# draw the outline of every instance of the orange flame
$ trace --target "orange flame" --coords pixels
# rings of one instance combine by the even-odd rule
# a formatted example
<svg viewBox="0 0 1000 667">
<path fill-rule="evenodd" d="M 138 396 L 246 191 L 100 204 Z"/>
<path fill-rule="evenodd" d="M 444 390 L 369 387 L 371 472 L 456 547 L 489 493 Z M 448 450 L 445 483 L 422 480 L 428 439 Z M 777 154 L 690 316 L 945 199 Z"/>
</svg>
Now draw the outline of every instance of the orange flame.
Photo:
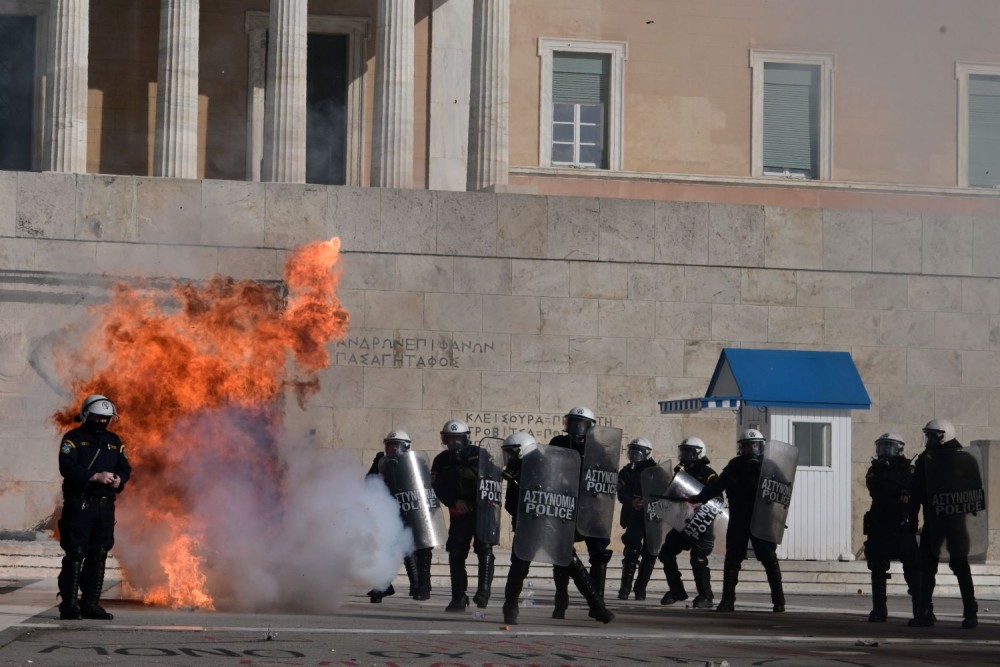
<svg viewBox="0 0 1000 667">
<path fill-rule="evenodd" d="M 292 389 L 301 405 L 319 389 L 317 371 L 330 365 L 326 344 L 345 335 L 350 317 L 337 298 L 339 238 L 298 247 L 289 256 L 284 270 L 287 304 L 278 287 L 217 276 L 202 284 L 175 284 L 168 297 L 161 291 L 115 285 L 108 303 L 91 309 L 95 319 L 75 350 L 64 345 L 55 349 L 58 369 L 78 401 L 52 416 L 61 429 L 72 427 L 81 399 L 92 392 L 107 395 L 115 402 L 123 419 L 112 427 L 123 438 L 134 472 L 119 504 L 118 539 L 115 551 L 129 587 L 150 603 L 213 608 L 212 579 L 205 573 L 214 556 L 205 544 L 213 529 L 197 512 L 204 512 L 193 490 L 214 490 L 225 477 L 241 477 L 255 493 L 241 501 L 259 503 L 260 513 L 280 515 L 282 467 L 276 448 L 285 389 Z M 226 497 L 216 497 L 213 510 L 224 511 Z M 221 414 L 231 416 L 221 421 L 203 417 Z"/>
</svg>

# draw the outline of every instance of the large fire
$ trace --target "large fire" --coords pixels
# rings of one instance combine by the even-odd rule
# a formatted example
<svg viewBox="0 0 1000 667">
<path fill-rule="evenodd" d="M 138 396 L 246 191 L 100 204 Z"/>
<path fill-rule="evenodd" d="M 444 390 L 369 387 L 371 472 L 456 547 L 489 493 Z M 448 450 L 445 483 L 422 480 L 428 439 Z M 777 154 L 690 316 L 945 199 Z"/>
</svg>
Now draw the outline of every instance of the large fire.
<svg viewBox="0 0 1000 667">
<path fill-rule="evenodd" d="M 116 285 L 108 302 L 93 309 L 94 321 L 77 345 L 56 347 L 57 369 L 77 400 L 53 416 L 60 429 L 72 428 L 81 398 L 92 393 L 108 395 L 117 405 L 122 419 L 112 427 L 123 439 L 135 472 L 118 509 L 118 543 L 129 548 L 116 549 L 129 590 L 151 603 L 213 609 L 213 591 L 226 589 L 226 580 L 212 581 L 211 571 L 220 569 L 211 545 L 234 505 L 249 506 L 262 525 L 282 514 L 284 465 L 277 452 L 285 392 L 291 389 L 301 405 L 318 389 L 317 371 L 329 365 L 327 343 L 345 335 L 350 317 L 337 298 L 339 239 L 302 246 L 290 254 L 283 273 L 287 296 L 274 286 L 216 276 L 202 284 L 179 284 L 169 292 Z"/>
</svg>

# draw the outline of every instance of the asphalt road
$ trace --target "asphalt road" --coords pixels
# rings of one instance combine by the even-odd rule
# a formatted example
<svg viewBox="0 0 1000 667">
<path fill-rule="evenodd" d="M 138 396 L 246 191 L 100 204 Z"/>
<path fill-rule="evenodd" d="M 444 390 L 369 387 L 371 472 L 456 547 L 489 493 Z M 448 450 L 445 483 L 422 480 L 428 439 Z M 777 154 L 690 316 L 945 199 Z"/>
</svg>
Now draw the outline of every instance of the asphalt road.
<svg viewBox="0 0 1000 667">
<path fill-rule="evenodd" d="M 115 598 L 116 590 L 110 591 L 102 604 L 115 615 L 114 621 L 60 621 L 55 606 L 55 582 L 0 582 L 0 665 L 47 666 L 121 665 L 206 666 L 320 665 L 435 666 L 502 666 L 697 665 L 836 666 L 954 665 L 959 666 L 1000 665 L 1000 616 L 989 607 L 1000 607 L 1000 601 L 981 601 L 980 626 L 973 630 L 961 630 L 960 600 L 936 600 L 937 625 L 931 628 L 907 628 L 907 599 L 891 598 L 889 623 L 868 624 L 869 599 L 865 596 L 790 596 L 787 613 L 773 615 L 765 595 L 738 596 L 736 614 L 720 614 L 679 605 L 661 607 L 656 598 L 643 602 L 608 601 L 618 618 L 606 626 L 589 619 L 583 601 L 576 596 L 564 622 L 551 619 L 551 592 L 539 591 L 522 610 L 518 626 L 503 626 L 499 597 L 485 610 L 471 608 L 464 614 L 446 613 L 447 591 L 436 590 L 429 601 L 419 602 L 397 595 L 376 606 L 363 595 L 347 598 L 336 613 L 321 616 L 286 613 L 249 614 L 172 610 Z"/>
</svg>

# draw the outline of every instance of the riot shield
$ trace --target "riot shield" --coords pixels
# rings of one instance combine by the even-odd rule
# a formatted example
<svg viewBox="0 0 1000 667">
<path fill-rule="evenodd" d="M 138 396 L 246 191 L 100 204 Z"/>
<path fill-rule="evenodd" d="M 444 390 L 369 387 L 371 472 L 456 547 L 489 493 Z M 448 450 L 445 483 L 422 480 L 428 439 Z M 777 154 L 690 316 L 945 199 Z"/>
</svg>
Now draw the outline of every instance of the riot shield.
<svg viewBox="0 0 1000 667">
<path fill-rule="evenodd" d="M 485 544 L 496 545 L 500 540 L 500 531 L 501 509 L 503 498 L 501 491 L 501 478 L 503 462 L 501 446 L 504 440 L 496 438 L 483 438 L 479 444 L 478 490 L 476 508 L 476 537 Z"/>
<path fill-rule="evenodd" d="M 621 448 L 622 430 L 617 428 L 595 425 L 589 431 L 586 437 L 580 482 L 579 501 L 577 520 L 577 531 L 586 537 L 603 538 L 610 538 L 616 503 L 619 459 Z"/>
<path fill-rule="evenodd" d="M 700 504 L 692 504 L 682 500 L 671 500 L 677 498 L 689 498 L 700 492 L 704 485 L 687 472 L 681 470 L 675 474 L 665 494 L 666 498 L 662 512 L 664 519 L 672 529 L 696 541 L 710 540 L 709 533 L 715 534 L 717 522 L 722 521 L 724 526 L 728 524 L 728 512 L 724 507 L 721 498 L 717 497 Z"/>
<path fill-rule="evenodd" d="M 776 440 L 769 440 L 766 444 L 761 464 L 761 470 L 755 498 L 750 530 L 752 535 L 760 539 L 778 544 L 782 542 L 798 461 L 798 449 L 791 444 Z"/>
<path fill-rule="evenodd" d="M 673 473 L 672 461 L 668 460 L 659 464 L 643 470 L 640 476 L 640 486 L 644 502 L 645 546 L 648 554 L 658 555 L 670 527 L 661 514 L 667 502 L 666 497 Z"/>
<path fill-rule="evenodd" d="M 380 461 L 379 471 L 397 501 L 404 524 L 412 530 L 416 549 L 435 547 L 445 543 L 447 533 L 441 505 L 431 485 L 430 467 L 426 453 L 411 450 L 393 457 L 385 457 Z"/>
<path fill-rule="evenodd" d="M 988 544 L 987 501 L 984 456 L 980 446 L 961 448 L 963 449 L 930 449 L 925 452 L 924 468 L 926 475 L 927 493 L 922 540 L 933 540 L 932 545 L 940 541 L 939 556 L 942 560 L 948 559 L 951 551 L 958 556 L 974 559 L 985 556 Z"/>
<path fill-rule="evenodd" d="M 513 541 L 513 552 L 519 559 L 565 566 L 569 564 L 572 558 L 575 532 L 581 461 L 579 454 L 571 449 L 545 445 L 541 445 L 523 457 L 516 528 Z"/>
</svg>

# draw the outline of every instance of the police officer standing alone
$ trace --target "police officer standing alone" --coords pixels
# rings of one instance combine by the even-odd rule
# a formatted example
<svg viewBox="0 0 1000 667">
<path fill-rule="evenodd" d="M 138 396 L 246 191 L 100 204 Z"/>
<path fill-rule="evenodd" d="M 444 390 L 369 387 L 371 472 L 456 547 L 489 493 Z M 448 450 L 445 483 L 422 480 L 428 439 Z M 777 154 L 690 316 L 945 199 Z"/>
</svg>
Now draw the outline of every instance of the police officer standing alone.
<svg viewBox="0 0 1000 667">
<path fill-rule="evenodd" d="M 466 593 L 468 582 L 466 564 L 471 542 L 479 561 L 478 589 L 473 598 L 478 608 L 485 608 L 489 601 L 494 568 L 492 545 L 483 543 L 476 534 L 479 463 L 480 455 L 485 455 L 479 447 L 471 444 L 469 427 L 465 422 L 458 420 L 449 420 L 443 426 L 440 434 L 442 445 L 448 449 L 438 454 L 433 461 L 431 469 L 434 490 L 441 502 L 449 508 L 451 519 L 446 546 L 448 552 L 451 584 L 451 600 L 445 610 L 451 612 L 462 612 L 467 608 L 469 601 Z"/>
<path fill-rule="evenodd" d="M 922 508 L 923 520 L 918 558 L 920 577 L 914 616 L 909 622 L 910 627 L 924 627 L 933 625 L 936 619 L 933 613 L 933 596 L 941 546 L 946 544 L 949 557 L 949 566 L 957 580 L 963 604 L 963 628 L 972 629 L 978 626 L 978 609 L 969 560 L 971 516 L 985 509 L 985 493 L 978 464 L 955 437 L 955 429 L 951 422 L 943 419 L 934 419 L 923 427 L 925 449 L 915 459 L 913 491 L 913 518 L 915 522 L 917 507 Z M 962 497 L 962 501 L 951 501 L 956 496 Z"/>
<path fill-rule="evenodd" d="M 634 591 L 635 600 L 645 600 L 647 585 L 655 565 L 656 557 L 645 548 L 645 503 L 641 486 L 641 473 L 656 464 L 651 458 L 652 444 L 646 438 L 635 438 L 628 444 L 627 451 L 628 464 L 621 469 L 618 476 L 617 497 L 622 506 L 620 514 L 620 525 L 624 530 L 622 537 L 623 549 L 623 559 L 621 585 L 618 594 L 618 600 L 628 600 L 630 592 Z M 636 582 L 633 589 L 633 577 Z"/>
<path fill-rule="evenodd" d="M 868 617 L 869 622 L 885 622 L 887 618 L 887 585 L 890 561 L 898 560 L 902 562 L 903 575 L 915 604 L 918 586 L 916 526 L 912 505 L 913 466 L 903 454 L 905 444 L 901 436 L 894 433 L 885 433 L 875 440 L 876 455 L 866 474 L 866 485 L 872 499 L 871 509 L 864 517 L 864 533 L 867 537 L 864 547 L 867 564 L 871 573 L 872 609 Z M 919 610 L 914 606 L 914 615 Z"/>
<path fill-rule="evenodd" d="M 727 464 L 720 475 L 705 485 L 701 492 L 690 498 L 690 502 L 703 503 L 725 492 L 729 505 L 729 522 L 727 532 L 722 599 L 716 608 L 716 612 L 734 612 L 735 594 L 742 562 L 746 559 L 748 539 L 752 545 L 756 557 L 764 567 L 771 592 L 773 612 L 785 612 L 785 605 L 780 568 L 776 553 L 777 543 L 761 539 L 751 534 L 750 528 L 761 469 L 765 440 L 760 430 L 748 429 L 742 433 L 738 441 L 738 455 Z"/>
<path fill-rule="evenodd" d="M 697 609 L 710 609 L 713 605 L 713 596 L 708 558 L 714 549 L 714 533 L 710 530 L 695 538 L 671 529 L 667 535 L 659 554 L 664 570 L 669 589 L 661 599 L 661 605 L 670 605 L 688 598 L 677 563 L 677 555 L 683 551 L 690 550 L 690 564 L 698 593 L 691 606 Z M 684 438 L 678 447 L 678 455 L 679 465 L 675 467 L 674 472 L 685 471 L 703 485 L 707 485 L 717 478 L 717 474 L 710 466 L 705 443 L 698 437 Z"/>
<path fill-rule="evenodd" d="M 132 471 L 119 436 L 108 430 L 111 421 L 119 419 L 114 405 L 106 396 L 94 394 L 84 400 L 78 417 L 83 425 L 67 432 L 62 438 L 59 459 L 59 468 L 63 481 L 63 511 L 59 521 L 60 545 L 65 553 L 58 578 L 60 618 L 64 620 L 89 619 L 110 620 L 114 617 L 98 604 L 103 587 L 107 556 L 114 544 L 115 498 L 123 491 Z"/>
</svg>

